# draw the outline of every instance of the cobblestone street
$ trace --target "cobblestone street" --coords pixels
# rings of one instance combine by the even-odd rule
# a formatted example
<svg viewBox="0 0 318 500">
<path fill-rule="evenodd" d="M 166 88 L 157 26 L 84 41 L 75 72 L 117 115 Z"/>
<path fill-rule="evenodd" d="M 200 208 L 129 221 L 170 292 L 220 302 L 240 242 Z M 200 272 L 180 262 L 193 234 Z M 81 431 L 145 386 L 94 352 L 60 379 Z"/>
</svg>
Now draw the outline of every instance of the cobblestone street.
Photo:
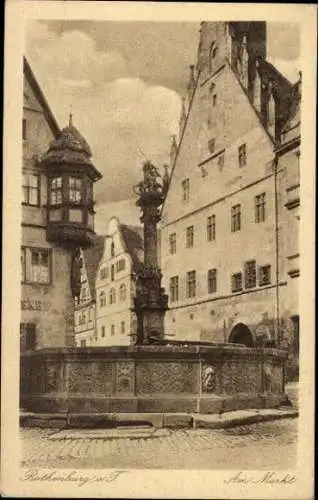
<svg viewBox="0 0 318 500">
<path fill-rule="evenodd" d="M 297 448 L 297 418 L 274 421 L 235 427 L 230 429 L 210 430 L 199 429 L 193 430 L 145 429 L 114 430 L 113 433 L 102 429 L 90 431 L 76 430 L 61 431 L 31 428 L 21 429 L 22 443 L 22 465 L 26 467 L 61 468 L 134 468 L 215 469 L 285 469 L 295 467 Z"/>
</svg>

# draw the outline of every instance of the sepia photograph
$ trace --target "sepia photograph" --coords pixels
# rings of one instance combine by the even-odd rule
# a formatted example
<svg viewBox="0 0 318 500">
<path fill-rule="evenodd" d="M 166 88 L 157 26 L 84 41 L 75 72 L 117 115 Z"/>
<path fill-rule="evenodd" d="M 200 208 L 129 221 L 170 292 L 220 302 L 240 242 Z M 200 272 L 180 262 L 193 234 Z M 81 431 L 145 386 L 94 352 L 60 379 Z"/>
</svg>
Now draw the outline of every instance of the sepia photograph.
<svg viewBox="0 0 318 500">
<path fill-rule="evenodd" d="M 19 133 L 20 187 L 15 193 L 20 220 L 15 247 L 20 256 L 18 289 L 20 336 L 15 331 L 18 386 L 17 431 L 20 476 L 26 484 L 46 486 L 45 496 L 53 496 L 58 483 L 85 487 L 94 482 L 107 497 L 109 484 L 129 480 L 128 472 L 172 471 L 224 474 L 223 487 L 284 487 L 284 498 L 294 498 L 299 463 L 301 400 L 307 393 L 302 381 L 302 341 L 314 331 L 303 331 L 301 236 L 304 171 L 314 172 L 314 163 L 303 164 L 303 85 L 305 64 L 302 45 L 303 21 L 296 16 L 267 20 L 267 16 L 253 18 L 243 6 L 234 17 L 228 7 L 218 19 L 199 9 L 196 18 L 98 18 L 44 14 L 26 18 L 21 44 L 16 126 Z M 250 498 L 250 492 L 240 490 L 227 498 Z M 139 494 L 130 483 L 131 497 Z M 164 498 L 169 489 L 155 492 Z M 74 14 L 76 5 L 98 2 L 74 2 Z M 306 375 L 312 386 L 313 372 Z"/>
</svg>

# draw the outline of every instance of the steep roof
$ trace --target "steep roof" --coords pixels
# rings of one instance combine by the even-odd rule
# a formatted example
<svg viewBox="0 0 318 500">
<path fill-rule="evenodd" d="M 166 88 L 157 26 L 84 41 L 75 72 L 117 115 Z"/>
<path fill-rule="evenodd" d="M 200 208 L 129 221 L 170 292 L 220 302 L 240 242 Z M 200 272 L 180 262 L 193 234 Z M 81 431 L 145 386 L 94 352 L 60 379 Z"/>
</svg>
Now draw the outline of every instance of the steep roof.
<svg viewBox="0 0 318 500">
<path fill-rule="evenodd" d="M 101 178 L 102 176 L 98 171 L 91 160 L 92 152 L 90 147 L 86 140 L 72 123 L 72 119 L 70 114 L 70 122 L 68 126 L 63 129 L 51 143 L 47 152 L 42 157 L 42 162 L 49 164 L 78 164 L 83 165 L 91 171 L 94 179 L 96 180 Z"/>
<path fill-rule="evenodd" d="M 88 282 L 90 289 L 91 295 L 94 300 L 95 297 L 95 283 L 96 275 L 99 263 L 102 257 L 104 248 L 105 236 L 101 235 L 95 235 L 94 243 L 92 247 L 83 250 L 87 275 Z"/>
<path fill-rule="evenodd" d="M 44 95 L 43 91 L 42 91 L 36 78 L 26 57 L 24 55 L 23 60 L 23 72 L 25 77 L 28 81 L 35 95 L 43 110 L 44 115 L 51 130 L 54 136 L 57 137 L 60 132 L 60 128 L 55 117 L 54 116 Z"/>
<path fill-rule="evenodd" d="M 124 225 L 126 224 L 120 224 L 120 228 L 121 232 L 124 242 L 127 251 L 131 257 L 134 270 L 138 270 L 142 266 L 144 254 L 143 233 L 143 227 Z"/>
</svg>

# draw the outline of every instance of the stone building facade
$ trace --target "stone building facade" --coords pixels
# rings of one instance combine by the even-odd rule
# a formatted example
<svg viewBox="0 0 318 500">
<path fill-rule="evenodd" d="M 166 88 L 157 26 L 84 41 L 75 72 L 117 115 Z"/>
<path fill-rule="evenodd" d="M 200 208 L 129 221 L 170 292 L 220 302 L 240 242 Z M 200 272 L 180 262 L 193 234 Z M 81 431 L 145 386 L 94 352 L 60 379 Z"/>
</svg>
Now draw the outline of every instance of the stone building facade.
<svg viewBox="0 0 318 500">
<path fill-rule="evenodd" d="M 21 280 L 21 318 L 20 329 L 21 351 L 54 346 L 74 345 L 74 319 L 73 314 L 74 296 L 71 284 L 71 271 L 76 247 L 90 245 L 94 234 L 93 228 L 92 187 L 93 182 L 101 177 L 99 173 L 90 161 L 91 151 L 86 146 L 86 142 L 72 124 L 61 131 L 27 60 L 24 58 L 23 64 L 24 76 L 22 129 L 23 143 L 22 202 Z M 92 197 L 87 199 L 90 192 Z"/>
<path fill-rule="evenodd" d="M 165 325 L 166 333 L 180 339 L 244 342 L 247 346 L 264 341 L 268 344 L 297 343 L 298 289 L 299 262 L 297 201 L 290 203 L 290 198 L 299 200 L 299 108 L 301 95 L 300 82 L 293 85 L 274 67 L 266 61 L 266 22 L 202 22 L 196 67 L 192 66 L 180 118 L 180 132 L 178 140 L 173 139 L 171 152 L 172 166 L 169 189 L 162 211 L 161 234 L 161 263 L 165 287 L 169 293 L 169 305 Z M 297 272 L 290 272 L 294 266 Z"/>
<path fill-rule="evenodd" d="M 94 346 L 125 345 L 131 344 L 135 338 L 137 330 L 137 321 L 134 309 L 134 298 L 136 294 L 136 273 L 142 265 L 143 259 L 143 247 L 142 228 L 129 226 L 120 223 L 118 219 L 114 217 L 110 219 L 102 256 L 97 269 L 96 280 L 96 329 Z"/>
</svg>

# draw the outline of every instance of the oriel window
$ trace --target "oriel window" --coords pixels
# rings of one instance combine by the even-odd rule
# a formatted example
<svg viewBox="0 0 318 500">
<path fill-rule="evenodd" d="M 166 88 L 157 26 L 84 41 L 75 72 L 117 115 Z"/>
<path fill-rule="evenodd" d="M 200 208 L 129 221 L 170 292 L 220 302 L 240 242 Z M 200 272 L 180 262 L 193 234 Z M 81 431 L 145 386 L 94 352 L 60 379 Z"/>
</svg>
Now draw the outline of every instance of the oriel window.
<svg viewBox="0 0 318 500">
<path fill-rule="evenodd" d="M 207 218 L 207 239 L 208 241 L 212 241 L 216 239 L 216 218 L 214 214 Z"/>
<path fill-rule="evenodd" d="M 192 298 L 196 296 L 196 271 L 192 270 L 194 271 L 191 271 L 187 272 L 187 280 L 186 284 L 187 284 L 186 292 L 187 298 Z"/>
<path fill-rule="evenodd" d="M 39 206 L 40 198 L 40 176 L 35 174 L 23 174 L 23 197 L 22 202 L 27 205 L 34 206 Z"/>
<path fill-rule="evenodd" d="M 208 272 L 207 278 L 208 292 L 209 294 L 214 293 L 216 293 L 217 289 L 217 270 L 215 269 L 210 269 Z"/>
<path fill-rule="evenodd" d="M 266 201 L 266 197 L 265 193 L 263 193 L 255 197 L 255 222 L 257 223 L 264 222 L 265 220 L 265 211 Z"/>
<path fill-rule="evenodd" d="M 50 181 L 50 205 L 55 206 L 53 205 L 58 205 L 62 204 L 63 197 L 62 194 L 62 177 L 55 177 L 57 178 L 52 178 Z"/>
<path fill-rule="evenodd" d="M 78 204 L 82 202 L 82 179 L 80 178 L 74 177 L 70 177 L 69 180 L 69 201 L 73 203 Z"/>
<path fill-rule="evenodd" d="M 241 228 L 241 206 L 242 205 L 238 204 L 234 206 L 233 206 L 231 210 L 231 231 L 234 232 L 239 231 Z"/>
</svg>

